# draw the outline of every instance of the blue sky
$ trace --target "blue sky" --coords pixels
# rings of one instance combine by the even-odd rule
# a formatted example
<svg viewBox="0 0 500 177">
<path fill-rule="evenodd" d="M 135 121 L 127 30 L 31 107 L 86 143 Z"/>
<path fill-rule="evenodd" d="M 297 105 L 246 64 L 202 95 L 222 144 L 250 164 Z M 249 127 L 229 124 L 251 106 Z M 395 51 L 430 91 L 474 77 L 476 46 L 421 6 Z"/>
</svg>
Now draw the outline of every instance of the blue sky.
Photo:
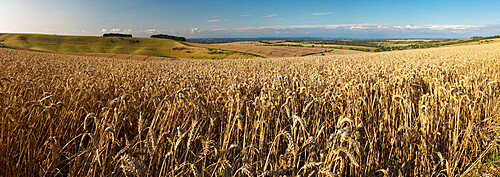
<svg viewBox="0 0 500 177">
<path fill-rule="evenodd" d="M 489 35 L 500 34 L 500 0 L 423 0 L 417 1 L 395 0 L 345 0 L 341 1 L 331 0 L 325 1 L 311 0 L 307 1 L 287 0 L 174 0 L 90 0 L 82 1 L 70 0 L 0 0 L 0 32 L 38 33 L 55 34 L 88 35 L 100 35 L 107 32 L 131 33 L 135 36 L 142 36 L 146 37 L 152 34 L 163 33 L 185 36 L 189 38 L 232 37 L 346 37 L 369 38 L 408 38 L 412 37 L 421 38 L 425 37 L 440 38 L 462 38 L 478 35 L 485 36 Z"/>
</svg>

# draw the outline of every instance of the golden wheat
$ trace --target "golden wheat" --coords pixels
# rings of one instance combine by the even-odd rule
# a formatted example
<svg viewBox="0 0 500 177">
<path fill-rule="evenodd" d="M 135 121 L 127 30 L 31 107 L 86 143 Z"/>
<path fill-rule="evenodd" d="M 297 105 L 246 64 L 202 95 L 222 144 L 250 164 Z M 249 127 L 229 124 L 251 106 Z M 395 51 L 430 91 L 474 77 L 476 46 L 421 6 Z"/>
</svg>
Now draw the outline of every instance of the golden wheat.
<svg viewBox="0 0 500 177">
<path fill-rule="evenodd" d="M 0 176 L 260 176 L 444 176 L 471 175 L 472 173 L 497 174 L 498 163 L 484 169 L 482 162 L 488 154 L 498 152 L 500 113 L 500 44 L 391 52 L 361 55 L 291 58 L 193 61 L 187 60 L 155 61 L 124 60 L 0 49 Z"/>
</svg>

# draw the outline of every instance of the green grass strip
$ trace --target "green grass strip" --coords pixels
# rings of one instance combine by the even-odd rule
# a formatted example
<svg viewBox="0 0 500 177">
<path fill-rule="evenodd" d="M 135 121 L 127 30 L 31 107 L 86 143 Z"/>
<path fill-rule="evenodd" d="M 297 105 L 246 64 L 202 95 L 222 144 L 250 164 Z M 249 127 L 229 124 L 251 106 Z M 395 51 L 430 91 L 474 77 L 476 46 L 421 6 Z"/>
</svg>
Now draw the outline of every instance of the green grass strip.
<svg viewBox="0 0 500 177">
<path fill-rule="evenodd" d="M 1 44 L 0 43 L 0 48 L 5 48 L 14 49 L 18 49 L 13 47 L 12 47 Z"/>
</svg>

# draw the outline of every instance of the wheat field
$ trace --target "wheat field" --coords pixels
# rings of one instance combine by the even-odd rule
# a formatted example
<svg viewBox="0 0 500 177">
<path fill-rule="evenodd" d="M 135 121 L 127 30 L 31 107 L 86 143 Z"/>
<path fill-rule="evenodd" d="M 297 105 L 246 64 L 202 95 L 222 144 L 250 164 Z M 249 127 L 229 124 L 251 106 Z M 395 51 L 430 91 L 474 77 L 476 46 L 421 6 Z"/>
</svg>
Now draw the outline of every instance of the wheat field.
<svg viewBox="0 0 500 177">
<path fill-rule="evenodd" d="M 78 56 L 0 49 L 0 176 L 417 176 L 498 175 L 495 165 L 485 166 L 484 159 L 498 153 L 497 141 L 499 132 L 500 94 L 500 43 L 486 45 L 454 47 L 357 55 L 316 57 L 196 61 L 186 60 L 160 61 L 142 61 Z"/>
</svg>

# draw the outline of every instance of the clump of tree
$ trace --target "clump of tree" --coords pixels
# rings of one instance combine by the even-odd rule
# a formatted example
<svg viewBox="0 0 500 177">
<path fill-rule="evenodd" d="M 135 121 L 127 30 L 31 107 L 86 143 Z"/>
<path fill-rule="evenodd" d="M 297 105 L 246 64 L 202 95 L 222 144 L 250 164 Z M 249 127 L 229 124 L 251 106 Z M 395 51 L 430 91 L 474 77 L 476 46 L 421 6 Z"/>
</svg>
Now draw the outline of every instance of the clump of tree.
<svg viewBox="0 0 500 177">
<path fill-rule="evenodd" d="M 102 37 L 132 37 L 132 35 L 130 34 L 113 33 L 107 33 L 102 35 L 104 36 Z"/>
<path fill-rule="evenodd" d="M 163 34 L 155 34 L 157 35 L 152 35 L 151 38 L 156 38 L 169 39 L 177 41 L 186 41 L 186 38 L 184 37 L 175 36 L 171 35 Z"/>
<path fill-rule="evenodd" d="M 479 36 L 474 36 L 470 38 L 474 41 L 484 40 L 487 39 L 491 39 L 500 38 L 500 35 L 495 35 L 493 36 L 489 36 L 485 37 Z"/>
</svg>

